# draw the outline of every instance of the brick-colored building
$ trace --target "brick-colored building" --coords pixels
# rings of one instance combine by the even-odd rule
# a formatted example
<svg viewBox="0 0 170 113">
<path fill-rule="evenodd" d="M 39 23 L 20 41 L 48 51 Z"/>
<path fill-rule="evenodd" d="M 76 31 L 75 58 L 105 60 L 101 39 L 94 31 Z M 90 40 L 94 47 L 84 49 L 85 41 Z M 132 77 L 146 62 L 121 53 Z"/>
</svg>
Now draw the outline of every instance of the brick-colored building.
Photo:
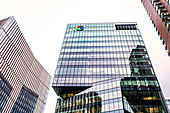
<svg viewBox="0 0 170 113">
<path fill-rule="evenodd" d="M 166 52 L 167 50 L 169 57 L 170 55 L 170 0 L 141 0 L 141 1 L 143 4 L 148 13 L 148 16 L 149 14 L 151 20 L 154 25 L 155 29 L 156 27 L 156 32 L 157 30 L 159 37 L 160 35 L 160 41 L 161 39 L 163 44 L 165 47 Z"/>
</svg>

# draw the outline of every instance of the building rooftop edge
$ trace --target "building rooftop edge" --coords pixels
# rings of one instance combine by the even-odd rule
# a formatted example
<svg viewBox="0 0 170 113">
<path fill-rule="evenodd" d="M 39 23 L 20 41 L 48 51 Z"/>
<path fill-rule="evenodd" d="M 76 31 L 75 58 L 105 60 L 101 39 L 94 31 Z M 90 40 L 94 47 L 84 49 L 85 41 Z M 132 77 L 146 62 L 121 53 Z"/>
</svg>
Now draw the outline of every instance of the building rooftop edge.
<svg viewBox="0 0 170 113">
<path fill-rule="evenodd" d="M 4 19 L 0 20 L 0 28 L 2 28 L 5 23 L 12 17 L 14 16 L 9 16 L 11 17 L 8 17 Z"/>
<path fill-rule="evenodd" d="M 69 23 L 66 25 L 71 24 L 94 24 L 107 23 L 120 23 L 118 24 L 123 23 L 129 24 L 127 23 L 133 23 L 137 24 L 137 22 L 103 22 L 91 23 L 92 22 L 88 23 L 89 22 L 85 23 Z"/>
</svg>

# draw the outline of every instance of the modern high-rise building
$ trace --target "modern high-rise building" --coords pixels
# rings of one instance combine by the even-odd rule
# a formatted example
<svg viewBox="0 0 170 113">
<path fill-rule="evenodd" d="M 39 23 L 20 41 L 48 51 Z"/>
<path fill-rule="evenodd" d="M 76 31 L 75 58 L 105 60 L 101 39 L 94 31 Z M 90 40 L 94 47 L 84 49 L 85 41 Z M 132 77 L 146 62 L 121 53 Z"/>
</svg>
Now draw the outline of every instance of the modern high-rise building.
<svg viewBox="0 0 170 113">
<path fill-rule="evenodd" d="M 74 113 L 167 113 L 167 107 L 160 86 L 153 68 L 146 48 L 139 30 L 135 22 L 125 23 L 102 23 L 68 24 L 66 30 L 58 62 L 53 81 L 52 86 L 56 93 L 59 97 L 57 101 L 56 106 L 55 113 L 67 113 L 65 112 Z"/>
<path fill-rule="evenodd" d="M 148 15 L 149 15 L 151 20 L 154 25 L 155 29 L 156 27 L 156 32 L 157 30 L 159 37 L 160 35 L 160 41 L 161 39 L 163 44 L 165 48 L 165 49 L 168 53 L 169 57 L 170 55 L 170 0 L 141 0 L 141 2 L 142 2 L 144 6 L 147 11 Z"/>
<path fill-rule="evenodd" d="M 47 97 L 51 79 L 51 77 L 39 62 L 34 56 L 27 43 L 23 35 L 20 30 L 14 17 L 10 17 L 3 20 L 0 20 L 0 113 L 42 113 L 44 109 Z"/>
</svg>

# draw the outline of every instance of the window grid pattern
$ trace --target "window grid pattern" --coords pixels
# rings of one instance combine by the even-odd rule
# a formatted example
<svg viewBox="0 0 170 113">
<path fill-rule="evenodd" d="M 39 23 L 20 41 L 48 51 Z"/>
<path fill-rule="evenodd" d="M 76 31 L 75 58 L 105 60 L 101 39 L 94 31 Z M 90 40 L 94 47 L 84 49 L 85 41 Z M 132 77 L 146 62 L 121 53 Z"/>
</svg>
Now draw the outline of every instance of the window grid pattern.
<svg viewBox="0 0 170 113">
<path fill-rule="evenodd" d="M 3 75 L 4 74 L 0 73 L 0 112 L 3 112 L 1 111 L 5 108 L 4 107 L 6 104 L 8 100 L 8 99 L 10 96 L 13 89 L 12 87 Z"/>
<path fill-rule="evenodd" d="M 153 68 L 146 50 L 144 44 L 142 37 L 136 23 L 95 23 L 93 24 L 68 24 L 66 30 L 64 39 L 60 53 L 55 74 L 53 81 L 53 87 L 57 94 L 61 97 L 57 104 L 56 109 L 56 113 L 60 112 L 62 113 L 70 111 L 74 105 L 67 106 L 68 100 L 76 101 L 74 99 L 75 95 L 82 95 L 91 92 L 96 92 L 101 99 L 101 106 L 97 106 L 96 109 L 101 109 L 101 113 L 124 113 L 123 100 L 120 82 L 121 82 L 121 78 L 135 76 L 139 77 L 146 76 L 151 76 L 155 77 L 155 74 Z M 84 27 L 84 31 L 77 31 L 76 27 L 80 25 Z M 127 25 L 133 26 L 126 29 L 120 29 L 120 25 L 121 26 L 129 26 Z M 84 113 L 84 111 L 80 112 L 78 107 L 75 110 L 76 113 Z M 134 73 L 137 69 L 141 73 Z M 77 92 L 72 90 L 77 87 Z M 93 111 L 89 111 L 89 113 L 94 113 Z M 64 105 L 60 103 L 66 103 Z M 117 25 L 119 28 L 116 28 Z"/>
<path fill-rule="evenodd" d="M 151 20 L 158 33 L 159 37 L 160 35 L 160 40 L 161 40 L 163 45 L 164 45 L 166 51 L 167 51 L 169 57 L 170 55 L 170 49 L 169 40 L 168 40 L 170 36 L 170 6 L 169 4 L 170 0 L 143 0 L 140 2 L 142 2 L 144 6 L 147 11 L 148 15 L 150 16 L 150 20 Z"/>
<path fill-rule="evenodd" d="M 49 86 L 51 77 L 50 76 L 38 61 L 33 55 L 33 54 L 26 41 L 14 17 L 10 17 L 3 20 L 0 20 L 0 54 L 1 68 L 1 72 L 11 85 L 13 88 L 13 90 L 10 96 L 10 97 L 5 105 L 3 110 L 2 112 L 6 113 L 11 111 L 15 102 L 14 100 L 17 100 L 18 96 L 23 85 L 27 86 L 29 88 L 38 94 L 39 94 L 39 101 L 38 101 L 34 111 L 35 113 L 39 113 L 43 112 L 46 101 L 46 98 L 48 94 Z"/>
<path fill-rule="evenodd" d="M 19 95 L 15 103 L 11 112 L 12 113 L 19 113 L 17 112 L 22 113 L 33 113 L 35 108 L 35 105 L 39 96 L 39 95 L 34 92 L 30 89 L 25 86 L 23 86 Z"/>
<path fill-rule="evenodd" d="M 96 113 L 101 112 L 101 99 L 98 95 L 97 93 L 93 92 L 87 92 L 89 93 L 85 93 L 80 95 L 75 96 L 72 98 L 70 98 L 66 100 L 58 99 L 57 102 L 58 100 L 57 104 L 57 108 L 55 112 L 58 113 L 58 112 L 62 112 L 64 113 L 66 111 L 73 113 L 76 112 L 81 112 L 83 113 L 88 112 L 92 112 Z M 97 108 L 98 106 L 98 110 Z"/>
<path fill-rule="evenodd" d="M 143 46 L 139 45 L 137 47 L 133 49 L 129 58 L 131 70 L 131 77 L 125 77 L 121 79 L 121 87 L 123 99 L 124 107 L 126 112 L 132 112 L 130 111 L 139 112 L 144 112 L 165 113 L 164 107 L 163 109 L 163 104 L 161 101 L 161 97 L 159 93 L 161 92 L 158 81 L 156 78 L 151 64 L 150 61 L 144 59 L 144 57 L 148 54 L 144 53 L 142 53 L 146 51 L 146 48 Z M 147 68 L 142 68 L 145 66 L 147 66 Z M 137 60 L 140 58 L 142 60 Z M 162 101 L 164 101 L 163 98 Z"/>
<path fill-rule="evenodd" d="M 76 31 L 75 27 L 79 24 L 72 24 L 68 25 L 65 36 L 64 40 L 60 54 L 58 63 L 55 76 L 56 75 L 57 76 L 54 83 L 69 83 L 71 84 L 76 83 L 74 84 L 84 81 L 87 83 L 97 82 L 97 79 L 91 79 L 90 81 L 81 79 L 81 81 L 77 81 L 76 76 L 87 76 L 86 78 L 89 79 L 88 76 L 91 76 L 91 77 L 96 76 L 106 76 L 110 77 L 114 74 L 118 76 L 126 76 L 131 73 L 129 66 L 129 58 L 132 47 L 133 48 L 137 45 L 144 45 L 144 43 L 140 34 L 139 30 L 116 30 L 115 24 L 113 23 L 104 23 L 106 24 L 100 23 L 102 24 L 80 24 L 83 25 L 85 29 L 82 31 Z M 63 78 L 58 78 L 58 76 L 63 76 Z M 66 78 L 67 75 L 69 75 L 69 78 Z M 119 22 L 118 25 L 120 24 Z M 110 34 L 108 33 L 111 32 Z"/>
<path fill-rule="evenodd" d="M 155 9 L 162 20 L 162 21 L 165 25 L 169 32 L 170 32 L 170 15 L 167 10 L 166 10 L 164 6 L 160 0 L 150 0 L 150 1 Z"/>
</svg>

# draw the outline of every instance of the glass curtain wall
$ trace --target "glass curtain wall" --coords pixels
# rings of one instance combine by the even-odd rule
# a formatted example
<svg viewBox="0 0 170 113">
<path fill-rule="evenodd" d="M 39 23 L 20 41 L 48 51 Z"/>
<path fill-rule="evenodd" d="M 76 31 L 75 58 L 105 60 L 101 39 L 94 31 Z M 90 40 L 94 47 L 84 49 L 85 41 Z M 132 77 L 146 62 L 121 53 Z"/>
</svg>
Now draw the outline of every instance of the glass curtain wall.
<svg viewBox="0 0 170 113">
<path fill-rule="evenodd" d="M 124 81 L 128 82 L 133 80 L 133 78 L 137 78 L 134 81 L 139 80 L 144 80 L 139 77 L 153 77 L 152 83 L 156 79 L 154 71 L 148 55 L 141 35 L 136 22 L 132 22 L 130 23 L 97 23 L 75 24 L 68 24 L 66 30 L 63 43 L 61 49 L 59 58 L 55 74 L 52 85 L 57 95 L 61 96 L 60 97 L 57 102 L 56 107 L 56 113 L 63 113 L 67 112 L 76 113 L 125 113 L 123 112 L 141 113 L 141 110 L 135 111 L 134 106 L 128 98 L 131 94 L 126 94 L 126 82 L 124 85 Z M 163 110 L 162 103 L 160 103 L 161 108 L 156 108 L 153 110 L 148 109 L 148 107 L 143 107 L 145 112 L 147 110 L 153 111 L 159 109 Z M 149 95 L 148 95 L 142 99 L 147 99 Z M 130 80 L 125 79 L 127 76 Z M 158 84 L 157 79 L 155 83 Z"/>
</svg>

